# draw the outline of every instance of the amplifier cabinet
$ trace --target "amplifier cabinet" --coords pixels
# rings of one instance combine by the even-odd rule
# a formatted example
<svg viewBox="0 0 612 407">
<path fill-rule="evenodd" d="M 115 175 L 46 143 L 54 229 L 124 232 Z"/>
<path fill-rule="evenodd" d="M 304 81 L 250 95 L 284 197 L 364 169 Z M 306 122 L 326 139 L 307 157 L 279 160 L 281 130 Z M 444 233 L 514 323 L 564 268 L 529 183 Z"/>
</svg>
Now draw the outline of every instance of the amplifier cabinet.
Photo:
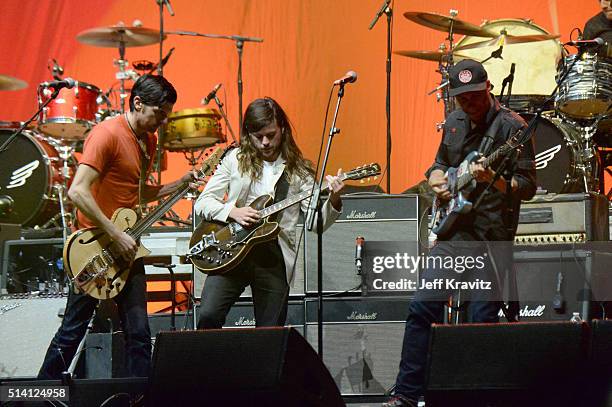
<svg viewBox="0 0 612 407">
<path fill-rule="evenodd" d="M 389 241 L 406 242 L 409 246 L 414 244 L 414 251 L 418 253 L 419 241 L 426 243 L 426 223 L 419 229 L 419 223 L 423 216 L 424 207 L 418 195 L 407 195 L 369 194 L 365 195 L 343 196 L 343 209 L 339 219 L 322 234 L 323 284 L 323 292 L 342 292 L 360 287 L 361 277 L 356 274 L 355 261 L 355 240 L 357 236 L 364 236 L 366 252 L 368 241 Z M 315 293 L 317 289 L 317 233 L 308 231 L 305 235 L 305 246 L 301 253 L 303 260 L 301 265 L 299 260 L 297 274 L 304 273 L 307 293 Z M 303 271 L 298 269 L 303 266 Z"/>
<path fill-rule="evenodd" d="M 612 270 L 610 266 L 612 262 L 612 253 L 607 253 L 596 251 L 572 249 L 557 250 L 561 247 L 551 245 L 527 251 L 515 248 L 514 257 L 514 264 L 516 273 L 521 321 L 544 321 L 569 320 L 574 312 L 579 312 L 583 320 L 588 320 L 598 317 L 605 303 L 612 301 Z M 563 302 L 562 306 L 555 309 L 553 299 L 559 294 Z"/>
<path fill-rule="evenodd" d="M 323 307 L 323 360 L 343 395 L 384 394 L 387 389 L 394 385 L 399 365 L 406 318 L 408 314 L 409 299 L 396 297 L 374 297 L 370 298 L 355 298 L 325 299 Z M 305 337 L 314 348 L 318 350 L 318 327 L 317 323 L 318 301 L 314 299 L 306 299 L 306 314 Z"/>
<path fill-rule="evenodd" d="M 47 296 L 15 296 L 0 296 L 0 378 L 15 377 L 36 377 L 41 366 L 48 347 L 54 335 L 61 324 L 64 311 L 68 297 L 59 295 Z"/>
</svg>

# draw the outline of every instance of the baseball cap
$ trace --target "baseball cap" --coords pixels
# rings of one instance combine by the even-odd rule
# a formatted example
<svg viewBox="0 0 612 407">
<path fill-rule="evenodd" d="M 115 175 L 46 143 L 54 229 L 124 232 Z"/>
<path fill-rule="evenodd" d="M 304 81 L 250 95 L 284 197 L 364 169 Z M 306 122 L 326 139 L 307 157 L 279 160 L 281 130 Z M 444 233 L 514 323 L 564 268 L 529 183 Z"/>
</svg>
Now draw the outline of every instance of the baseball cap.
<svg viewBox="0 0 612 407">
<path fill-rule="evenodd" d="M 450 96 L 456 96 L 463 93 L 468 92 L 485 90 L 487 86 L 488 75 L 482 64 L 476 61 L 469 59 L 464 59 L 449 69 L 450 92 Z"/>
</svg>

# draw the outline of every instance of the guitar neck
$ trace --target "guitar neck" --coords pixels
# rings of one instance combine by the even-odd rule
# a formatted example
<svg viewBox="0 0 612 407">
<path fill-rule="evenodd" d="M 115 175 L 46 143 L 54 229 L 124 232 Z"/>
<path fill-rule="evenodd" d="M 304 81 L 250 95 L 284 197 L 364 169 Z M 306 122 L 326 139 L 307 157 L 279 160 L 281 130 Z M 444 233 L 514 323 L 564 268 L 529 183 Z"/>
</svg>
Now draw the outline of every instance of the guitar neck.
<svg viewBox="0 0 612 407">
<path fill-rule="evenodd" d="M 489 168 L 499 157 L 506 154 L 512 147 L 507 143 L 505 143 L 487 157 L 485 159 L 482 164 L 485 169 Z M 471 182 L 474 178 L 472 174 L 468 172 L 460 177 L 458 180 L 458 189 L 461 189 Z"/>
<path fill-rule="evenodd" d="M 128 233 L 133 239 L 137 239 L 150 227 L 156 222 L 177 202 L 189 191 L 190 187 L 189 182 L 184 182 L 173 194 L 159 205 L 150 213 L 146 216 L 138 221 Z"/>
</svg>

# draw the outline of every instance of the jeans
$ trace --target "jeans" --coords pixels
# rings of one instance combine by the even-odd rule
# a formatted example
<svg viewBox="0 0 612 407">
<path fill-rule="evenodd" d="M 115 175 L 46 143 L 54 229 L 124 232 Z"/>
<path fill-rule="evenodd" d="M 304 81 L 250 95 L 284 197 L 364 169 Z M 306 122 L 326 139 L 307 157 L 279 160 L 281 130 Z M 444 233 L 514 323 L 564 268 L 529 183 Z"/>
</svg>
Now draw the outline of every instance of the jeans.
<svg viewBox="0 0 612 407">
<path fill-rule="evenodd" d="M 461 298 L 468 297 L 467 322 L 494 323 L 499 321 L 498 313 L 502 305 L 500 291 L 498 282 L 503 281 L 503 275 L 496 275 L 488 255 L 483 271 L 467 271 L 462 274 L 458 274 L 452 269 L 445 268 L 438 265 L 426 268 L 421 277 L 421 282 L 414 299 L 409 306 L 409 314 L 406 322 L 399 371 L 396 381 L 395 393 L 416 400 L 424 393 L 425 372 L 429 342 L 431 324 L 443 322 L 444 308 L 450 295 L 458 293 L 452 289 L 447 289 L 444 285 L 438 289 L 422 289 L 423 281 L 432 283 L 439 279 L 455 278 L 462 281 L 473 281 L 478 278 L 492 282 L 492 290 L 479 290 L 461 291 Z M 471 242 L 462 243 L 471 239 L 463 234 L 460 242 L 441 242 L 429 252 L 429 257 L 440 256 L 455 256 L 478 255 L 487 251 L 485 243 Z"/>
<path fill-rule="evenodd" d="M 225 274 L 208 276 L 203 287 L 201 305 L 199 312 L 198 329 L 217 329 L 223 326 L 231 306 L 237 301 L 247 285 L 251 286 L 257 327 L 274 326 L 284 326 L 287 314 L 289 286 L 287 282 L 284 259 L 280 248 L 277 242 L 273 241 L 256 245 L 247 256 L 240 265 Z"/>
<path fill-rule="evenodd" d="M 146 303 L 146 278 L 142 259 L 138 259 L 132 266 L 127 284 L 115 298 L 117 304 L 122 327 L 125 334 L 127 370 L 130 376 L 145 377 L 149 375 L 151 364 L 151 340 Z M 76 294 L 70 290 L 64 317 L 61 325 L 50 344 L 38 375 L 38 379 L 60 379 L 62 372 L 67 370 L 85 333 L 90 320 L 98 304 L 98 300 L 86 294 Z"/>
</svg>

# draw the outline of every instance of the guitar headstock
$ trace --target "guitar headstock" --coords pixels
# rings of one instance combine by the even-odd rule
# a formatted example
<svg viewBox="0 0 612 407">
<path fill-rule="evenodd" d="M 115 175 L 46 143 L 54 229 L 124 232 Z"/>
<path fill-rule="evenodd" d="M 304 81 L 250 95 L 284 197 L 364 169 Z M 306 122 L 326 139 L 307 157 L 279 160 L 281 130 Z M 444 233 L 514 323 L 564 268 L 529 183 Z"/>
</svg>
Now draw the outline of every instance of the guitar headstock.
<svg viewBox="0 0 612 407">
<path fill-rule="evenodd" d="M 198 172 L 198 178 L 203 178 L 212 174 L 221 160 L 224 156 L 228 148 L 222 148 L 217 145 L 209 154 L 208 152 L 206 157 L 202 163 L 200 170 Z"/>
<path fill-rule="evenodd" d="M 351 170 L 345 173 L 343 179 L 346 180 L 359 180 L 370 177 L 376 176 L 381 174 L 381 166 L 377 163 L 373 163 L 364 165 Z"/>
</svg>

